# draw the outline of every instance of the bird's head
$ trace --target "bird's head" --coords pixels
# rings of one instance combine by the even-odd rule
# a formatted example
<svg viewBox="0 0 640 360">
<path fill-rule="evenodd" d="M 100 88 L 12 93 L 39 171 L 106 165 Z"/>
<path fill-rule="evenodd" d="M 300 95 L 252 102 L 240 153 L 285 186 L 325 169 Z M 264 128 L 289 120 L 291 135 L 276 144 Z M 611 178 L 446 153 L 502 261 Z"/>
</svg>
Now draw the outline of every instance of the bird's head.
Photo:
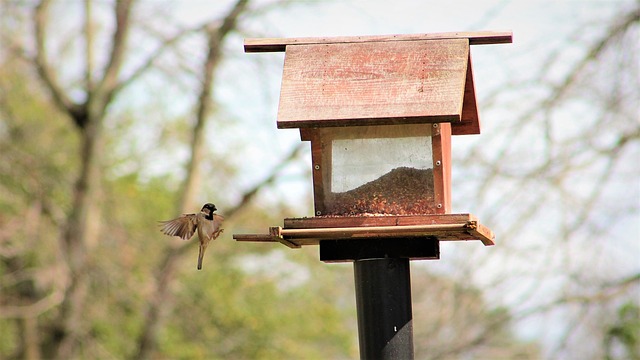
<svg viewBox="0 0 640 360">
<path fill-rule="evenodd" d="M 217 209 L 215 205 L 211 203 L 207 203 L 202 207 L 201 211 L 209 215 L 216 211 Z"/>
</svg>

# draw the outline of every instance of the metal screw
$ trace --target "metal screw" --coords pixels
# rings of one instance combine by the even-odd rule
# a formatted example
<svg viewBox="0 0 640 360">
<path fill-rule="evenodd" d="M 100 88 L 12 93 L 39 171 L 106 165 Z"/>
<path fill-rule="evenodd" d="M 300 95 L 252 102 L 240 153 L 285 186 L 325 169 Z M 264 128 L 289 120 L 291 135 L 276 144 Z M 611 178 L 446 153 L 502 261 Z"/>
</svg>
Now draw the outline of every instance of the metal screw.
<svg viewBox="0 0 640 360">
<path fill-rule="evenodd" d="M 437 160 L 439 161 L 436 161 L 435 165 L 438 166 L 442 165 L 441 164 L 441 161 Z"/>
<path fill-rule="evenodd" d="M 438 128 L 438 124 L 436 123 L 434 123 L 433 126 L 434 128 Z"/>
<path fill-rule="evenodd" d="M 437 204 L 437 208 L 439 209 L 442 208 L 442 204 Z"/>
<path fill-rule="evenodd" d="M 321 214 L 321 212 L 320 211 L 316 211 L 316 216 L 320 216 Z"/>
<path fill-rule="evenodd" d="M 319 170 L 320 168 L 320 166 L 319 165 L 315 165 L 314 168 L 315 170 Z"/>
</svg>

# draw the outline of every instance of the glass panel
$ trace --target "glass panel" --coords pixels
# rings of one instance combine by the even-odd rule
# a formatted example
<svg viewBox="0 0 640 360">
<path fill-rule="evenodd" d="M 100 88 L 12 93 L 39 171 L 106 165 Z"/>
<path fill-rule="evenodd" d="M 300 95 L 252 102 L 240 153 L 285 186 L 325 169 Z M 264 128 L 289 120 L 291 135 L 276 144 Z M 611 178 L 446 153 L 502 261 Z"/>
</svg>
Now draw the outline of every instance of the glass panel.
<svg viewBox="0 0 640 360">
<path fill-rule="evenodd" d="M 330 156 L 330 169 L 323 171 L 323 180 L 325 188 L 325 213 L 332 215 L 388 214 L 422 214 L 435 212 L 431 128 L 427 123 L 417 125 L 400 125 L 365 127 L 333 128 L 325 129 L 323 136 L 323 148 L 327 149 L 326 155 Z"/>
<path fill-rule="evenodd" d="M 333 153 L 331 188 L 331 192 L 343 192 L 354 189 L 362 185 L 380 178 L 386 174 L 396 173 L 399 171 L 410 172 L 406 169 L 419 169 L 424 170 L 432 168 L 431 137 L 408 137 L 406 138 L 384 138 L 368 139 L 332 140 L 332 155 Z"/>
</svg>

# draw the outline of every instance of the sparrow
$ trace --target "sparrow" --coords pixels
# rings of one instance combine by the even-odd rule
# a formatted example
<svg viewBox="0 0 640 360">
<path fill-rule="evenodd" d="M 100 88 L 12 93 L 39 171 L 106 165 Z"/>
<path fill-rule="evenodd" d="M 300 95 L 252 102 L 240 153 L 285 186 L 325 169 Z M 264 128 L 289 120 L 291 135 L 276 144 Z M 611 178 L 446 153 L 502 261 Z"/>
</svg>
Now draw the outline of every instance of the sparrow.
<svg viewBox="0 0 640 360">
<path fill-rule="evenodd" d="M 203 257 L 207 247 L 211 241 L 216 239 L 224 230 L 221 227 L 224 217 L 214 213 L 217 209 L 215 205 L 211 203 L 205 203 L 199 214 L 184 214 L 177 218 L 166 221 L 160 221 L 161 231 L 165 234 L 171 236 L 177 236 L 184 240 L 189 240 L 197 230 L 200 244 L 199 251 L 197 269 L 201 271 Z"/>
</svg>

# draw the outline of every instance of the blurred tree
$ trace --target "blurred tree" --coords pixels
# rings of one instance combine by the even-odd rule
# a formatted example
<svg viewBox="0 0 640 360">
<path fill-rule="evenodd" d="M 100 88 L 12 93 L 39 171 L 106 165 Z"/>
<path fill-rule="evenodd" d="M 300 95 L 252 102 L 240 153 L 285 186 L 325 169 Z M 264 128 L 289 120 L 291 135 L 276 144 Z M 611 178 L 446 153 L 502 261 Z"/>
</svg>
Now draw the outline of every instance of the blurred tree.
<svg viewBox="0 0 640 360">
<path fill-rule="evenodd" d="M 3 341 L 2 350 L 13 349 L 19 358 L 40 358 L 40 343 L 48 340 L 51 333 L 41 331 L 44 324 L 50 324 L 49 311 L 61 305 L 67 283 L 61 263 L 58 241 L 59 231 L 65 223 L 65 214 L 70 206 L 70 189 L 67 184 L 73 181 L 72 175 L 77 169 L 77 158 L 73 156 L 79 139 L 63 124 L 64 115 L 51 106 L 42 92 L 33 85 L 32 77 L 25 75 L 26 67 L 14 59 L 4 59 L 0 65 L 0 149 L 3 158 L 0 164 L 0 272 L 0 319 L 17 319 L 16 323 L 4 321 L 1 329 Z"/>
<path fill-rule="evenodd" d="M 222 43 L 227 34 L 235 30 L 237 17 L 244 11 L 247 1 L 239 0 L 224 17 L 193 29 L 180 30 L 177 35 L 162 39 L 156 50 L 137 66 L 130 67 L 126 74 L 121 71 L 128 58 L 134 54 L 127 45 L 128 34 L 135 25 L 131 17 L 133 1 L 117 1 L 113 8 L 114 29 L 102 69 L 95 50 L 103 39 L 97 31 L 101 26 L 92 1 L 84 1 L 82 38 L 85 50 L 76 61 L 84 64 L 84 71 L 77 82 L 70 81 L 64 67 L 53 65 L 63 60 L 48 55 L 60 39 L 48 20 L 54 13 L 67 10 L 44 0 L 33 9 L 35 47 L 30 49 L 19 35 L 21 27 L 29 20 L 20 4 L 4 3 L 5 13 L 25 22 L 11 26 L 3 36 L 3 46 L 19 57 L 3 63 L 3 72 L 13 75 L 3 77 L 3 114 L 6 130 L 2 145 L 9 149 L 2 165 L 10 169 L 3 178 L 8 201 L 3 202 L 3 223 L 23 224 L 17 227 L 7 227 L 3 266 L 3 295 L 2 318 L 17 318 L 19 323 L 9 323 L 6 348 L 17 357 L 69 358 L 102 355 L 141 358 L 155 356 L 157 332 L 175 300 L 169 287 L 177 275 L 175 265 L 190 245 L 168 241 L 164 245 L 148 247 L 147 235 L 156 228 L 149 228 L 170 205 L 173 193 L 162 178 L 142 185 L 134 172 L 124 177 L 108 177 L 109 169 L 105 163 L 113 158 L 109 147 L 118 145 L 110 141 L 108 124 L 123 124 L 122 118 L 128 115 L 115 112 L 117 95 L 154 67 L 158 56 L 187 35 L 201 32 L 208 38 L 206 55 L 199 80 L 201 87 L 190 144 L 190 155 L 179 207 L 183 211 L 193 211 L 204 155 L 204 130 L 210 117 L 215 70 L 222 55 Z M 24 209 L 31 209 L 26 220 L 37 223 L 44 212 L 54 221 L 53 228 L 61 229 L 59 247 L 52 241 L 44 241 L 48 246 L 21 247 L 15 251 L 9 245 L 23 236 L 38 234 L 38 228 L 23 225 Z M 234 213 L 248 205 L 261 188 L 274 182 L 282 165 L 277 165 L 269 176 L 248 190 L 236 205 L 224 213 L 231 222 Z M 49 260 L 56 271 L 56 282 L 41 290 L 36 287 L 36 277 L 28 272 L 43 272 L 47 265 L 33 255 L 50 256 L 56 254 L 62 255 Z M 44 110 L 38 112 L 32 101 L 46 102 L 36 88 L 22 90 L 14 84 L 28 84 L 30 63 L 54 106 L 40 105 Z M 16 196 L 13 187 L 22 188 L 25 174 L 34 177 L 34 189 L 25 188 L 23 196 Z M 52 129 L 64 129 L 65 135 L 81 142 L 78 146 L 62 137 L 48 138 Z M 29 161 L 29 169 L 20 168 L 24 152 L 42 150 Z M 144 278 L 139 294 L 130 290 L 139 287 L 136 282 L 145 272 L 154 279 Z M 56 194 L 70 181 L 76 184 L 71 193 Z M 61 173 L 29 173 L 31 166 L 46 172 L 48 167 Z M 286 294 L 269 293 L 265 306 Z M 299 147 L 282 160 L 283 164 L 297 158 Z M 60 120 L 66 117 L 71 120 L 75 135 Z M 51 163 L 57 153 L 64 154 L 66 162 Z M 79 164 L 77 179 L 72 181 L 76 160 Z M 351 351 L 346 341 L 336 351 Z M 327 335 L 341 337 L 337 327 Z M 44 118 L 50 118 L 45 128 L 40 127 Z M 48 181 L 54 181 L 57 187 L 45 187 Z M 206 282 L 198 280 L 198 286 L 207 287 Z M 21 345 L 10 341 L 23 338 Z M 56 231 L 45 231 L 49 238 Z M 332 314 L 330 306 L 323 314 Z M 26 336 L 11 337 L 18 332 Z M 108 209 L 108 216 L 100 212 Z M 165 347 L 163 351 L 176 351 Z"/>
<path fill-rule="evenodd" d="M 474 199 L 472 207 L 499 236 L 499 246 L 487 253 L 462 252 L 456 277 L 473 279 L 486 288 L 485 296 L 511 309 L 512 321 L 523 323 L 536 320 L 540 325 L 535 336 L 545 344 L 545 357 L 562 358 L 600 359 L 606 356 L 604 344 L 607 330 L 621 303 L 640 300 L 640 279 L 638 271 L 638 222 L 640 211 L 637 162 L 640 152 L 640 125 L 638 114 L 640 99 L 639 47 L 640 9 L 638 2 L 620 3 L 615 16 L 599 24 L 575 24 L 572 32 L 546 48 L 546 55 L 536 66 L 519 68 L 508 74 L 509 78 L 483 100 L 486 117 L 503 118 L 502 123 L 494 125 L 459 159 L 461 175 L 478 181 L 461 198 Z M 521 55 L 530 58 L 541 49 L 533 47 Z M 487 268 L 487 272 L 476 272 L 476 268 Z"/>
<path fill-rule="evenodd" d="M 229 33 L 236 30 L 238 18 L 244 11 L 248 1 L 244 0 L 239 0 L 222 20 L 209 23 L 204 27 L 207 37 L 207 54 L 202 69 L 200 81 L 201 87 L 197 103 L 196 117 L 195 125 L 192 132 L 190 158 L 187 169 L 185 182 L 182 188 L 182 197 L 179 207 L 182 213 L 190 212 L 195 206 L 195 196 L 202 182 L 200 170 L 204 155 L 204 145 L 206 124 L 212 113 L 212 93 L 215 80 L 215 71 L 222 56 L 222 45 L 225 38 Z M 162 320 L 162 310 L 169 307 L 168 290 L 169 282 L 174 278 L 176 262 L 187 245 L 182 245 L 178 247 L 168 247 L 163 261 L 155 274 L 157 291 L 147 311 L 145 324 L 142 331 L 139 342 L 139 349 L 134 358 L 149 358 L 157 348 L 157 332 Z M 227 214 L 227 222 L 229 219 L 231 214 Z"/>
<path fill-rule="evenodd" d="M 414 315 L 414 338 L 416 358 L 423 359 L 458 359 L 462 358 L 485 359 L 535 359 L 540 357 L 539 344 L 522 342 L 512 332 L 513 324 L 509 310 L 502 307 L 493 307 L 485 301 L 481 290 L 473 287 L 466 283 L 454 281 L 450 278 L 429 273 L 425 268 L 416 268 L 412 275 Z"/>
<path fill-rule="evenodd" d="M 132 2 L 128 0 L 118 1 L 113 9 L 116 25 L 113 35 L 107 64 L 100 73 L 96 69 L 92 51 L 96 45 L 93 31 L 92 2 L 87 0 L 84 7 L 86 24 L 83 35 L 87 51 L 84 63 L 85 75 L 82 85 L 74 88 L 82 92 L 82 101 L 73 100 L 70 94 L 70 87 L 66 87 L 59 81 L 60 77 L 57 71 L 52 65 L 48 47 L 49 25 L 51 0 L 43 0 L 35 7 L 33 16 L 35 45 L 33 63 L 41 80 L 48 91 L 56 107 L 70 118 L 80 136 L 80 167 L 73 191 L 72 201 L 61 238 L 61 249 L 69 271 L 67 275 L 68 281 L 53 332 L 55 336 L 50 339 L 48 346 L 57 358 L 71 358 L 77 354 L 77 347 L 86 335 L 87 330 L 83 325 L 83 317 L 90 280 L 87 256 L 96 245 L 100 220 L 98 197 L 102 173 L 101 160 L 103 149 L 103 130 L 107 109 L 122 86 L 120 71 L 126 54 L 126 43 L 129 30 Z"/>
</svg>

